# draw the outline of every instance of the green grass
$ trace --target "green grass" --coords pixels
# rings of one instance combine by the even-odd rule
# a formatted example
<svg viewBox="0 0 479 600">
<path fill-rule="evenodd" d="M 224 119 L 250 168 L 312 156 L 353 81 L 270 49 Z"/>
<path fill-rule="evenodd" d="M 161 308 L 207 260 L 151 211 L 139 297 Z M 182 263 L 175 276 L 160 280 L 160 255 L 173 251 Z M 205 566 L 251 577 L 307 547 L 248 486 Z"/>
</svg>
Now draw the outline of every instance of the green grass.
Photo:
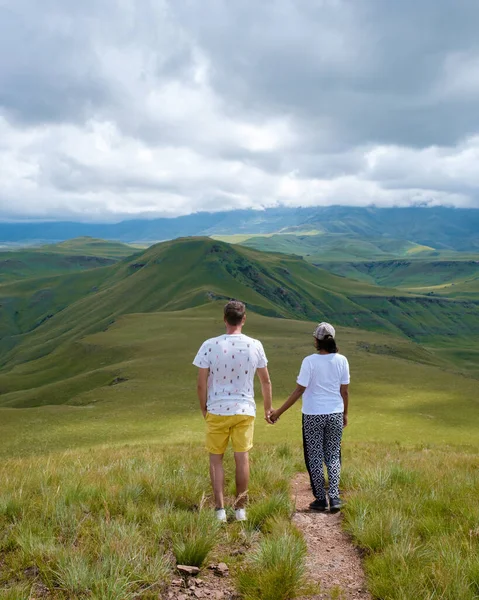
<svg viewBox="0 0 479 600">
<path fill-rule="evenodd" d="M 477 350 L 473 335 L 477 322 L 477 304 L 425 298 L 411 294 L 391 295 L 391 291 L 318 271 L 299 259 L 244 250 L 230 251 L 217 242 L 192 240 L 162 244 L 118 265 L 71 275 L 0 285 L 4 364 L 0 374 L 0 598 L 157 598 L 173 575 L 175 562 L 227 561 L 237 585 L 246 598 L 272 598 L 280 580 L 286 598 L 305 589 L 302 574 L 304 545 L 288 521 L 292 510 L 288 482 L 301 463 L 300 405 L 295 407 L 273 427 L 263 423 L 260 405 L 256 427 L 257 448 L 252 453 L 250 522 L 218 529 L 212 520 L 206 454 L 202 447 L 205 426 L 198 409 L 192 360 L 202 340 L 222 332 L 222 296 L 239 295 L 264 314 L 249 311 L 245 332 L 262 340 L 269 358 L 276 407 L 293 388 L 302 357 L 312 352 L 310 311 L 319 319 L 337 315 L 339 323 L 368 325 L 372 330 L 337 327 L 340 350 L 350 359 L 352 374 L 350 424 L 345 432 L 343 482 L 346 526 L 366 554 L 365 563 L 373 595 L 387 600 L 477 599 L 478 447 Z M 232 460 L 227 458 L 228 503 L 232 504 Z M 282 287 L 298 294 L 286 297 L 277 291 Z M 404 331 L 424 341 L 421 345 L 404 336 Z M 454 331 L 456 336 L 433 336 L 440 331 Z"/>
<path fill-rule="evenodd" d="M 184 448 L 144 446 L 140 448 L 107 449 L 94 453 L 74 451 L 46 457 L 4 461 L 0 469 L 2 496 L 0 504 L 0 584 L 4 598 L 31 592 L 40 585 L 50 598 L 65 599 L 89 597 L 128 600 L 135 598 L 157 599 L 175 574 L 175 564 L 204 565 L 206 560 L 227 560 L 233 575 L 240 571 L 244 553 L 261 554 L 269 544 L 274 546 L 293 533 L 277 505 L 270 507 L 268 517 L 275 524 L 269 532 L 250 535 L 239 523 L 221 527 L 215 519 L 211 503 L 206 452 L 198 452 L 195 446 Z M 278 488 L 286 488 L 295 466 L 271 449 L 266 449 L 253 457 L 253 473 L 251 491 L 251 509 Z M 290 565 L 291 579 L 289 589 L 294 590 L 304 566 L 304 552 L 295 551 L 301 541 L 295 533 L 295 541 L 293 558 L 298 563 Z M 277 577 L 278 565 L 264 564 L 262 576 Z M 280 467 L 274 476 L 263 465 L 273 462 Z M 227 477 L 232 478 L 232 460 L 227 460 Z"/>
<path fill-rule="evenodd" d="M 189 311 L 126 316 L 105 332 L 99 333 L 73 345 L 70 354 L 55 353 L 34 364 L 20 365 L 0 378 L 3 405 L 31 406 L 59 402 L 66 405 L 34 407 L 24 411 L 8 408 L 0 409 L 0 454 L 30 452 L 32 448 L 48 450 L 62 447 L 72 435 L 80 445 L 121 443 L 130 440 L 164 440 L 168 443 L 181 442 L 187 438 L 201 439 L 203 425 L 198 412 L 194 384 L 195 371 L 190 362 L 202 340 L 223 331 L 220 306 L 209 305 Z M 407 340 L 361 331 L 339 329 L 340 349 L 350 358 L 353 373 L 355 418 L 350 429 L 360 439 L 400 439 L 404 428 L 412 442 L 427 438 L 436 442 L 452 442 L 454 433 L 449 423 L 464 425 L 463 439 L 466 444 L 474 439 L 475 390 L 476 380 L 446 371 L 448 363 Z M 281 402 L 292 389 L 302 358 L 311 352 L 312 323 L 268 318 L 250 314 L 246 331 L 262 339 L 269 357 L 276 402 Z M 299 440 L 299 431 L 285 426 L 278 424 L 287 439 Z M 14 434 L 20 419 L 26 435 L 21 438 Z M 261 434 L 273 440 L 268 428 L 258 423 Z M 81 364 L 86 370 L 79 377 L 78 369 Z M 110 386 L 118 377 L 125 381 Z M 375 343 L 374 353 L 366 346 Z M 8 392 L 7 384 L 18 390 Z M 35 388 L 39 371 L 42 378 Z M 189 419 L 188 427 L 183 426 L 185 418 Z M 298 407 L 291 414 L 299 416 Z M 65 377 L 58 383 L 59 374 Z"/>
<path fill-rule="evenodd" d="M 0 455 L 20 455 L 66 448 L 73 439 L 76 447 L 133 442 L 183 443 L 187 440 L 201 441 L 204 426 L 198 410 L 195 388 L 195 368 L 190 364 L 203 339 L 222 333 L 221 306 L 214 304 L 186 311 L 125 316 L 109 329 L 71 345 L 69 353 L 58 351 L 32 364 L 19 365 L 0 377 L 1 400 L 0 417 Z M 338 344 L 351 363 L 352 377 L 351 424 L 346 435 L 353 440 L 366 441 L 408 440 L 412 442 L 456 443 L 459 428 L 463 444 L 476 442 L 477 380 L 452 371 L 458 367 L 447 360 L 453 349 L 438 356 L 405 339 L 357 330 L 338 328 Z M 312 352 L 311 332 L 314 323 L 264 317 L 250 313 L 245 332 L 262 339 L 269 359 L 276 405 L 283 402 L 294 386 L 302 358 Z M 277 432 L 287 441 L 300 441 L 300 405 L 291 409 L 291 418 L 281 420 L 274 431 L 260 420 L 257 425 L 258 435 L 267 442 L 275 443 Z M 22 411 L 9 406 L 30 407 Z M 20 426 L 24 435 L 15 434 Z"/>
<path fill-rule="evenodd" d="M 249 556 L 245 565 L 238 574 L 238 588 L 244 600 L 287 600 L 306 590 L 307 584 L 305 563 L 306 553 L 306 546 L 304 541 L 293 526 L 284 522 L 277 522 L 272 535 L 264 537 Z"/>
<path fill-rule="evenodd" d="M 439 255 L 438 251 L 431 247 L 404 240 L 385 237 L 358 235 L 350 233 L 321 233 L 316 231 L 308 232 L 294 232 L 260 235 L 247 235 L 213 236 L 217 239 L 267 252 L 278 252 L 303 256 L 309 262 L 327 261 L 376 260 L 401 257 Z"/>
<path fill-rule="evenodd" d="M 365 565 L 372 597 L 387 600 L 399 600 L 440 598 L 446 600 L 477 600 L 479 596 L 479 481 L 479 453 L 475 452 L 468 454 L 453 448 L 426 447 L 415 449 L 400 446 L 392 447 L 365 445 L 348 449 L 344 454 L 345 471 L 342 486 L 349 491 L 344 511 L 346 528 L 366 554 Z"/>
<path fill-rule="evenodd" d="M 305 548 L 303 539 L 291 525 L 286 493 L 291 476 L 302 464 L 300 445 L 282 443 L 272 446 L 258 444 L 252 453 L 252 476 L 249 513 L 254 518 L 261 514 L 261 528 L 232 523 L 219 527 L 213 519 L 206 455 L 197 445 L 178 447 L 146 444 L 98 450 L 94 453 L 76 450 L 45 456 L 3 460 L 1 468 L 2 495 L 0 506 L 1 598 L 27 597 L 42 588 L 49 598 L 157 598 L 173 576 L 176 562 L 203 565 L 210 561 L 227 561 L 235 584 L 246 600 L 286 599 L 313 591 L 304 571 Z M 479 515 L 479 449 L 465 451 L 453 446 L 419 445 L 415 447 L 388 443 L 362 443 L 346 441 L 343 450 L 344 526 L 364 552 L 368 584 L 374 598 L 386 600 L 428 600 L 432 598 L 474 600 L 478 597 Z M 233 478 L 233 460 L 229 452 L 226 459 L 227 481 Z M 227 502 L 231 506 L 234 498 L 228 495 Z"/>
<path fill-rule="evenodd" d="M 0 252 L 0 284 L 35 278 L 48 277 L 63 274 L 73 273 L 110 265 L 114 264 L 117 260 L 100 256 L 90 256 L 62 254 L 58 254 L 29 250 L 23 250 L 19 251 L 14 251 Z"/>
<path fill-rule="evenodd" d="M 78 238 L 61 243 L 36 248 L 32 247 L 20 249 L 5 250 L 0 252 L 0 284 L 31 279 L 48 278 L 54 276 L 79 272 L 115 264 L 119 260 L 140 252 L 140 248 L 125 244 L 89 238 Z"/>
<path fill-rule="evenodd" d="M 79 237 L 55 244 L 50 244 L 39 247 L 38 251 L 43 252 L 76 255 L 102 257 L 114 259 L 119 259 L 127 257 L 139 252 L 139 248 L 144 247 L 133 244 L 127 244 L 119 242 L 98 239 L 86 236 L 87 237 Z"/>
<path fill-rule="evenodd" d="M 215 545 L 220 531 L 220 526 L 212 511 L 203 509 L 197 512 L 190 512 L 185 510 L 173 512 L 167 520 L 166 529 L 172 540 L 172 548 L 177 564 L 201 567 L 203 566 L 209 554 Z"/>
<path fill-rule="evenodd" d="M 329 233 L 317 234 L 315 233 L 248 235 L 213 236 L 217 239 L 234 244 L 238 244 L 265 252 L 273 252 L 301 256 L 307 261 L 340 276 L 374 285 L 433 295 L 445 295 L 452 298 L 479 299 L 479 267 L 478 256 L 469 252 L 456 252 L 448 250 L 437 250 L 431 247 L 403 240 L 388 238 L 374 238 L 342 233 Z"/>
<path fill-rule="evenodd" d="M 453 259 L 423 259 L 379 260 L 364 262 L 321 262 L 317 265 L 336 274 L 358 280 L 377 285 L 396 288 L 432 296 L 437 294 L 449 297 L 456 297 L 473 298 L 473 293 L 466 294 L 466 290 L 472 293 L 473 288 L 479 281 L 479 264 L 478 257 L 468 258 L 459 254 Z M 479 300 L 479 294 L 476 293 L 475 298 Z"/>
</svg>

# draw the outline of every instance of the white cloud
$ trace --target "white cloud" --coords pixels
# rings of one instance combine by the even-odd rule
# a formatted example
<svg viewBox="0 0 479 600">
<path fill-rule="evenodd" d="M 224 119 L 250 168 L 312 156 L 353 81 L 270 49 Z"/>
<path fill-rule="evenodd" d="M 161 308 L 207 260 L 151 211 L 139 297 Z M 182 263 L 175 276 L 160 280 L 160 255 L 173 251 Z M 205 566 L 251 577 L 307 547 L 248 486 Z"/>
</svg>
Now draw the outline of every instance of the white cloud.
<svg viewBox="0 0 479 600">
<path fill-rule="evenodd" d="M 325 0 L 321 2 L 235 3 L 207 0 L 201 6 L 186 0 L 136 3 L 131 0 L 75 3 L 52 0 L 36 11 L 27 0 L 5 0 L 0 6 L 0 107 L 0 219 L 29 217 L 110 220 L 134 216 L 175 215 L 194 211 L 252 207 L 344 204 L 390 206 L 418 203 L 479 207 L 479 122 L 477 114 L 479 54 L 469 12 L 456 7 L 456 20 L 445 34 L 440 21 L 432 20 L 426 34 L 420 24 L 429 14 L 425 7 L 418 9 L 418 24 L 407 19 L 393 7 L 366 2 L 361 5 L 348 0 Z M 442 16 L 450 9 L 452 0 L 441 0 L 433 5 Z"/>
</svg>

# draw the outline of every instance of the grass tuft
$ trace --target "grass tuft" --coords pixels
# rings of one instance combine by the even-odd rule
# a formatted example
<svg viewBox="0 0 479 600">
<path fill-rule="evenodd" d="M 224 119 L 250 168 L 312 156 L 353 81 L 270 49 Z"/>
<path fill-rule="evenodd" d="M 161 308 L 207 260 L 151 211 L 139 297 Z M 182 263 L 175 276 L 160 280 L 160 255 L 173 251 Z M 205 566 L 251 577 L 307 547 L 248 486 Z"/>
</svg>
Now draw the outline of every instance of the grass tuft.
<svg viewBox="0 0 479 600">
<path fill-rule="evenodd" d="M 238 589 L 245 600 L 286 600 L 298 596 L 305 585 L 305 565 L 306 547 L 303 539 L 290 526 L 286 528 L 279 528 L 269 536 L 261 539 L 251 554 L 245 566 L 237 576 Z"/>
<path fill-rule="evenodd" d="M 202 567 L 205 562 L 208 555 L 215 545 L 218 537 L 220 526 L 211 510 L 203 510 L 196 513 L 185 511 L 176 511 L 170 514 L 169 525 L 171 533 L 173 552 L 175 556 L 177 564 L 181 564 Z"/>
<path fill-rule="evenodd" d="M 280 492 L 265 497 L 252 504 L 248 511 L 248 519 L 245 525 L 250 529 L 255 529 L 260 530 L 264 529 L 271 518 L 276 518 L 280 517 L 287 518 L 291 516 L 292 512 L 292 503 L 288 493 Z"/>
</svg>

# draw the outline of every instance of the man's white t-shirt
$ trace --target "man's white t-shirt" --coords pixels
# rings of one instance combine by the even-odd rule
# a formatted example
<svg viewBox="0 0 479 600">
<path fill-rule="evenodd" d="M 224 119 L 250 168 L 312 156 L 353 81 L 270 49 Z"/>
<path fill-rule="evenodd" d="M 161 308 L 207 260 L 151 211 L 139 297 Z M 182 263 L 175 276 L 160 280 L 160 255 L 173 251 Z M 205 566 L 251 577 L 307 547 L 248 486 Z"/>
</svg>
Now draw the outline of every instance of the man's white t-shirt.
<svg viewBox="0 0 479 600">
<path fill-rule="evenodd" d="M 303 392 L 302 412 L 309 415 L 330 414 L 343 412 L 344 408 L 343 400 L 340 394 L 340 385 L 350 383 L 349 365 L 345 356 L 336 353 L 328 354 L 312 354 L 304 359 L 296 382 L 307 389 Z"/>
<path fill-rule="evenodd" d="M 207 340 L 202 345 L 193 362 L 196 367 L 203 368 L 209 368 L 208 385 L 207 410 L 212 414 L 225 416 L 241 414 L 255 416 L 256 412 L 256 407 L 254 399 L 254 376 L 257 368 L 265 368 L 268 362 L 261 342 L 242 334 L 223 335 Z"/>
</svg>

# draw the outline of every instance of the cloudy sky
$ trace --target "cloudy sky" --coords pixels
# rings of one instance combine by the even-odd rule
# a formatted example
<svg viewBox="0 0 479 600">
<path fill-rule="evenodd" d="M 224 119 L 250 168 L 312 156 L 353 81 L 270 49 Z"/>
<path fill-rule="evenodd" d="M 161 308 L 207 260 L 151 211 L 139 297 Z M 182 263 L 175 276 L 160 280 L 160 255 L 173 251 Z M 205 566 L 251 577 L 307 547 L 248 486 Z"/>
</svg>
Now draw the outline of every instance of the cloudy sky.
<svg viewBox="0 0 479 600">
<path fill-rule="evenodd" d="M 423 203 L 479 208 L 479 6 L 478 0 L 145 0 L 0 0 L 0 220 L 48 218 L 102 221 L 185 214 L 196 211 L 283 205 L 300 206 L 340 204 L 389 206 Z"/>
</svg>

